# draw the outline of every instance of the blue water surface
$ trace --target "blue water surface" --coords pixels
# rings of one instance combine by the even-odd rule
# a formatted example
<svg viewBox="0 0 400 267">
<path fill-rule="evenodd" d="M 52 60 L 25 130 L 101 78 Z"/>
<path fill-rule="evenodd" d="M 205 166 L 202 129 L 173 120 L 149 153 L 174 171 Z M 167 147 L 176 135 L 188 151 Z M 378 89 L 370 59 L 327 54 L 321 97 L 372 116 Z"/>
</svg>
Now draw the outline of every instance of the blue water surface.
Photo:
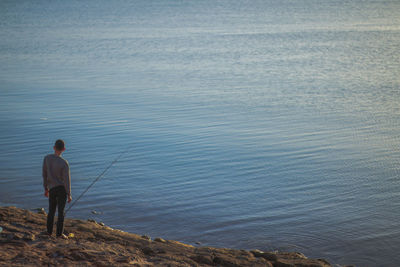
<svg viewBox="0 0 400 267">
<path fill-rule="evenodd" d="M 324 258 L 335 264 L 354 264 L 358 266 L 397 266 L 399 261 L 400 217 L 399 145 L 400 141 L 400 1 L 291 0 L 185 1 L 167 0 L 166 1 L 0 1 L 0 204 L 28 208 L 47 207 L 47 200 L 43 195 L 41 169 L 43 157 L 52 151 L 53 142 L 60 137 L 65 140 L 67 149 L 64 155 L 71 167 L 73 198 L 77 198 L 94 179 L 122 153 L 121 157 L 69 212 L 68 217 L 97 219 L 112 227 L 136 233 L 210 246 L 267 250 L 300 251 L 310 257 Z"/>
</svg>

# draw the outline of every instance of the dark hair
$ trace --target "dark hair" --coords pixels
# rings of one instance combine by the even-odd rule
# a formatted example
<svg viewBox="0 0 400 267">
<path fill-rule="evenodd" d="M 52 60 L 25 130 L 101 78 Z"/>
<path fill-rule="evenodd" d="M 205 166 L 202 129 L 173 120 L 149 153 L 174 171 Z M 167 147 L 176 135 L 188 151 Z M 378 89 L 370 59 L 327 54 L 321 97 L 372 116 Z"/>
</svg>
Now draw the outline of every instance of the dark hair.
<svg viewBox="0 0 400 267">
<path fill-rule="evenodd" d="M 59 139 L 55 142 L 55 147 L 58 151 L 62 151 L 65 147 L 65 144 L 63 140 Z"/>
</svg>

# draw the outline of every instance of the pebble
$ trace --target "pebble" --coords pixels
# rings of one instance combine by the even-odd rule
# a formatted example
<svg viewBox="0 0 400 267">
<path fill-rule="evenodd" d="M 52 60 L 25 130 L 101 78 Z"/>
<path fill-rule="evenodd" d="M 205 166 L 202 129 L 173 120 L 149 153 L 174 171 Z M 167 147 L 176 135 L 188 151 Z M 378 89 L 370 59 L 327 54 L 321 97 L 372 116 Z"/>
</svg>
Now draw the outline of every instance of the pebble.
<svg viewBox="0 0 400 267">
<path fill-rule="evenodd" d="M 165 240 L 161 238 L 158 237 L 154 239 L 154 241 L 162 243 L 166 243 L 166 240 Z"/>
<path fill-rule="evenodd" d="M 40 214 L 47 215 L 47 214 L 44 208 L 39 208 L 37 213 Z"/>
<path fill-rule="evenodd" d="M 94 219 L 88 219 L 88 222 L 97 223 Z"/>
</svg>

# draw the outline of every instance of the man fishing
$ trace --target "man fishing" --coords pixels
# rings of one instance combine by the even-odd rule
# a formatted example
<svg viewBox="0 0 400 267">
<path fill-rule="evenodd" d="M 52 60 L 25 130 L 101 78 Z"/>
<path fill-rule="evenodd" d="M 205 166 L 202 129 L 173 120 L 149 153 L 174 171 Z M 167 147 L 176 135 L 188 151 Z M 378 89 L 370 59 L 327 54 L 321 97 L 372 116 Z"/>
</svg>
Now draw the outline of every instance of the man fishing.
<svg viewBox="0 0 400 267">
<path fill-rule="evenodd" d="M 69 166 L 68 161 L 61 157 L 61 155 L 65 150 L 65 144 L 63 140 L 59 139 L 55 143 L 53 148 L 55 153 L 45 156 L 43 163 L 42 175 L 43 177 L 43 184 L 45 192 L 44 195 L 49 198 L 49 211 L 47 217 L 47 232 L 50 237 L 53 231 L 53 225 L 56 208 L 58 209 L 58 218 L 57 223 L 56 236 L 62 238 L 67 239 L 67 236 L 63 234 L 64 218 L 64 210 L 67 199 L 69 204 L 72 200 L 71 193 L 71 183 Z"/>
</svg>

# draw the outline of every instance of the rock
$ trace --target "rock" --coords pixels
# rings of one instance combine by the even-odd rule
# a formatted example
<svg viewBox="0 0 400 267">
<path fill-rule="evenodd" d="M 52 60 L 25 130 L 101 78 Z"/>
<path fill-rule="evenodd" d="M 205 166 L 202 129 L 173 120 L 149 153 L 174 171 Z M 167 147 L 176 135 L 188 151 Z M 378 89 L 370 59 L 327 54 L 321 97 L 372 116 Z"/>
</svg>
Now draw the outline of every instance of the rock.
<svg viewBox="0 0 400 267">
<path fill-rule="evenodd" d="M 154 250 L 149 247 L 145 247 L 141 249 L 143 250 L 142 251 L 145 255 L 152 256 L 156 254 Z"/>
<path fill-rule="evenodd" d="M 23 235 L 20 233 L 16 233 L 13 235 L 13 239 L 15 240 L 19 240 L 23 239 Z"/>
<path fill-rule="evenodd" d="M 327 260 L 323 259 L 316 259 L 319 261 L 329 266 L 330 266 L 330 264 Z M 350 266 L 346 266 L 349 267 L 356 267 L 352 265 Z M 306 259 L 308 259 L 307 256 Z M 344 267 L 346 267 L 345 265 Z"/>
<path fill-rule="evenodd" d="M 279 258 L 278 257 L 275 253 L 269 252 L 263 252 L 259 250 L 251 250 L 253 251 L 249 251 L 256 257 L 261 257 L 269 261 L 275 261 Z"/>
<path fill-rule="evenodd" d="M 100 226 L 104 226 L 106 225 L 102 222 L 98 223 Z"/>
<path fill-rule="evenodd" d="M 156 252 L 158 254 L 163 254 L 167 253 L 167 251 L 161 248 L 158 248 Z"/>
<path fill-rule="evenodd" d="M 158 237 L 154 239 L 155 242 L 166 243 L 166 240 L 165 240 L 161 238 Z"/>
<path fill-rule="evenodd" d="M 47 215 L 47 214 L 44 208 L 40 208 L 36 210 L 38 211 L 37 212 L 38 214 Z"/>
<path fill-rule="evenodd" d="M 287 259 L 307 259 L 307 257 L 303 254 L 299 252 L 282 252 L 278 253 L 278 254 L 280 258 L 281 257 Z"/>
<path fill-rule="evenodd" d="M 31 241 L 35 241 L 36 237 L 34 234 L 32 234 L 26 233 L 23 237 L 24 240 Z"/>
<path fill-rule="evenodd" d="M 264 252 L 260 250 L 256 249 L 254 250 L 249 251 L 256 257 L 261 257 L 261 256 Z"/>
<path fill-rule="evenodd" d="M 89 222 L 96 223 L 98 223 L 93 219 L 88 219 L 87 221 Z"/>
<path fill-rule="evenodd" d="M 10 233 L 6 234 L 5 233 L 5 238 L 8 240 L 13 240 L 14 238 L 14 234 Z"/>
<path fill-rule="evenodd" d="M 215 256 L 212 262 L 218 266 L 236 267 L 240 267 L 241 266 L 240 263 L 236 262 L 232 257 L 225 255 L 220 254 L 222 255 Z"/>
<path fill-rule="evenodd" d="M 201 245 L 203 243 L 199 242 L 195 242 L 196 245 Z"/>
<path fill-rule="evenodd" d="M 8 233 L 6 236 L 7 240 L 20 240 L 24 238 L 25 237 L 21 234 L 23 233 Z"/>
<path fill-rule="evenodd" d="M 293 266 L 300 267 L 331 267 L 331 266 L 328 262 L 324 261 L 315 260 L 305 259 L 299 259 L 301 258 L 295 259 L 288 259 L 278 258 L 278 260 L 274 263 L 274 267 L 295 267 Z"/>
<path fill-rule="evenodd" d="M 273 261 L 277 260 L 277 255 L 275 253 L 269 252 L 264 252 L 262 256 L 260 257 L 267 259 L 265 260 Z"/>
<path fill-rule="evenodd" d="M 131 262 L 131 257 L 129 256 L 121 256 L 117 258 L 116 261 L 120 263 L 127 263 Z"/>
<path fill-rule="evenodd" d="M 191 259 L 200 264 L 212 265 L 211 266 L 214 264 L 212 257 L 209 255 L 196 255 L 191 258 Z"/>
</svg>

